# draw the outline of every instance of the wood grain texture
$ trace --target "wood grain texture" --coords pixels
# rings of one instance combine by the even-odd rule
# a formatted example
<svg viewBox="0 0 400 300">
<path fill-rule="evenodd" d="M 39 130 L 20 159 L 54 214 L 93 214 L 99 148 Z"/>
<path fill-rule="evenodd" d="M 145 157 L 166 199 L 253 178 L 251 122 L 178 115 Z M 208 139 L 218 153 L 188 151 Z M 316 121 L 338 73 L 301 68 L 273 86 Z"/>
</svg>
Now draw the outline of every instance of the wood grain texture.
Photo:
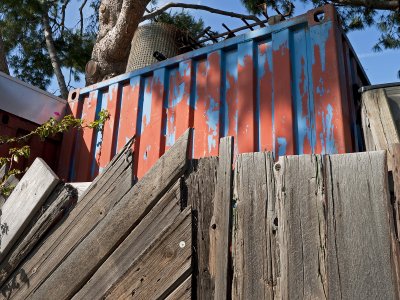
<svg viewBox="0 0 400 300">
<path fill-rule="evenodd" d="M 110 290 L 121 282 L 125 276 L 129 276 L 129 272 L 132 272 L 133 267 L 140 264 L 141 257 L 159 242 L 164 236 L 166 231 L 176 220 L 181 213 L 181 206 L 182 196 L 180 179 L 174 185 L 163 197 L 121 244 L 101 266 L 91 278 L 72 299 L 100 299 L 106 295 Z"/>
<path fill-rule="evenodd" d="M 166 299 L 167 300 L 189 300 L 193 299 L 192 296 L 192 275 L 190 275 L 187 279 L 170 294 Z"/>
<path fill-rule="evenodd" d="M 163 155 L 146 174 L 126 195 L 121 198 L 112 209 L 85 238 L 80 244 L 76 246 L 47 279 L 30 295 L 30 299 L 67 299 L 73 296 L 94 273 L 107 258 L 118 246 L 129 233 L 133 230 L 146 214 L 157 203 L 160 198 L 179 177 L 183 174 L 186 169 L 192 129 L 188 129 L 184 135 L 179 138 L 172 148 Z"/>
<path fill-rule="evenodd" d="M 209 255 L 210 253 L 210 238 L 209 231 L 213 210 L 213 206 L 215 191 L 215 186 L 217 178 L 218 161 L 218 157 L 210 157 L 192 161 L 192 166 L 191 173 L 185 181 L 188 195 L 188 205 L 192 206 L 195 222 L 195 237 L 194 246 L 196 250 L 194 254 L 195 258 L 194 271 L 193 271 L 195 290 L 197 299 L 202 300 L 208 300 L 212 298 L 214 286 L 211 276 Z"/>
<path fill-rule="evenodd" d="M 41 238 L 43 238 L 50 228 L 76 203 L 78 197 L 77 192 L 71 185 L 60 183 L 54 190 L 46 201 L 47 208 L 43 207 L 44 212 L 38 212 L 39 216 L 33 220 L 22 234 L 19 240 L 12 248 L 4 260 L 0 263 L 0 285 L 2 285 L 10 274 L 37 244 Z"/>
<path fill-rule="evenodd" d="M 230 221 L 232 198 L 232 187 L 233 147 L 233 137 L 220 138 L 219 155 L 219 161 L 217 173 L 217 181 L 213 204 L 213 212 L 209 228 L 210 240 L 210 248 L 209 261 L 211 278 L 214 282 L 214 287 L 213 298 L 221 300 L 227 299 L 228 293 L 228 268 L 230 233 L 231 219 Z"/>
<path fill-rule="evenodd" d="M 391 222 L 390 226 L 391 230 L 391 240 L 393 256 L 394 275 L 397 281 L 398 285 L 398 293 L 400 296 L 400 231 L 400 144 L 392 145 L 392 155 L 393 169 L 392 173 L 394 193 L 394 198 L 391 199 L 391 204 L 388 208 L 392 210 L 392 214 L 389 213 L 389 218 Z"/>
<path fill-rule="evenodd" d="M 3 226 L 7 226 L 7 232 L 3 233 L 1 237 L 0 254 L 0 261 L 3 260 L 26 226 L 56 186 L 59 180 L 58 178 L 42 159 L 37 158 L 22 178 L 13 191 L 2 208 L 1 223 Z"/>
<path fill-rule="evenodd" d="M 367 91 L 362 94 L 362 108 L 361 112 L 364 137 L 367 151 L 382 150 L 389 150 L 388 161 L 388 169 L 392 170 L 392 165 L 391 145 L 394 144 L 400 143 L 400 137 L 392 114 L 390 108 L 389 101 L 385 93 L 384 89 L 376 89 Z"/>
<path fill-rule="evenodd" d="M 67 218 L 64 218 L 49 234 L 36 250 L 20 265 L 5 284 L 1 288 L 2 296 L 6 295 L 10 299 L 22 299 L 28 297 L 53 271 L 63 260 L 93 229 L 109 212 L 122 197 L 130 190 L 134 183 L 133 176 L 133 157 L 131 149 L 133 142 L 132 138 L 121 151 L 118 155 L 116 155 L 106 168 L 103 173 L 96 177 L 90 186 L 83 194 L 75 207 L 70 213 Z"/>
<path fill-rule="evenodd" d="M 393 169 L 392 173 L 394 186 L 394 198 L 393 202 L 394 214 L 394 225 L 396 229 L 397 237 L 397 239 L 400 243 L 400 144 L 393 144 L 392 147 L 391 156 L 392 154 Z M 389 152 L 388 155 L 390 155 Z"/>
<path fill-rule="evenodd" d="M 233 270 L 234 268 L 232 291 L 232 299 L 274 299 L 277 270 L 275 259 L 276 246 L 273 223 L 275 216 L 275 188 L 272 168 L 274 163 L 271 153 L 249 153 L 238 155 L 235 168 L 234 191 L 235 208 L 234 212 L 235 218 L 233 232 Z"/>
<path fill-rule="evenodd" d="M 163 299 L 190 275 L 191 269 L 191 260 L 192 248 L 191 239 L 192 235 L 191 208 L 189 207 L 184 210 L 164 232 L 159 239 L 154 240 L 154 243 L 144 255 L 134 263 L 131 269 L 113 289 L 108 293 L 104 299 L 133 299 L 138 300 L 159 299 Z"/>
<path fill-rule="evenodd" d="M 280 275 L 278 279 L 277 294 L 278 299 L 324 299 L 328 298 L 327 287 L 327 274 L 325 230 L 324 206 L 322 161 L 320 156 L 306 155 L 302 156 L 295 156 L 281 157 L 275 167 L 277 198 L 276 208 L 277 212 L 278 235 Z"/>
<path fill-rule="evenodd" d="M 72 186 L 77 190 L 78 194 L 78 198 L 80 198 L 81 199 L 84 192 L 88 189 L 92 182 L 75 182 L 73 183 L 68 183 Z"/>
<path fill-rule="evenodd" d="M 397 289 L 400 285 L 394 273 L 394 259 L 399 259 L 392 243 L 393 234 L 390 219 L 392 212 L 388 191 L 386 156 L 386 151 L 371 152 L 343 155 L 333 155 L 325 158 L 326 172 L 326 180 L 327 240 L 328 292 L 329 298 L 362 299 L 398 299 L 400 295 Z"/>
</svg>

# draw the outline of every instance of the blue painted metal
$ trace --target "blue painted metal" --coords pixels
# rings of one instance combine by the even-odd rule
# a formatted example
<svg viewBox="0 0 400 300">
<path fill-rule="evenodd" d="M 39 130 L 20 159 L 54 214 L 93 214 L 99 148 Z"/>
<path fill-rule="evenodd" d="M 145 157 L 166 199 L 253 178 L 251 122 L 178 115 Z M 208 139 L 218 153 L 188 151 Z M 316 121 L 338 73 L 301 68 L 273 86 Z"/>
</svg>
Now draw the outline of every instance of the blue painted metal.
<svg viewBox="0 0 400 300">
<path fill-rule="evenodd" d="M 353 86 L 369 84 L 368 80 L 350 44 L 339 26 L 333 6 L 328 5 L 287 21 L 226 40 L 220 43 L 193 51 L 76 91 L 77 97 L 70 99 L 71 103 L 88 101 L 88 94 L 94 91 L 108 93 L 109 86 L 114 85 L 118 90 L 117 108 L 113 127 L 114 137 L 110 132 L 99 147 L 100 136 L 96 134 L 96 148 L 88 151 L 89 155 L 98 155 L 102 153 L 114 153 L 122 147 L 123 141 L 136 133 L 135 153 L 136 173 L 140 178 L 162 153 L 171 146 L 187 127 L 194 127 L 193 157 L 218 155 L 218 139 L 229 134 L 235 137 L 235 153 L 254 151 L 272 151 L 278 155 L 310 153 L 344 153 L 358 150 L 357 127 Z M 314 15 L 322 11 L 326 14 L 324 20 L 316 21 Z M 104 107 L 104 97 L 98 96 L 98 107 Z M 100 166 L 91 166 L 93 171 L 109 160 L 100 158 Z M 70 174 L 77 174 L 81 171 L 77 169 L 66 172 Z M 83 111 L 75 115 L 80 117 L 86 113 L 84 104 Z M 75 149 L 69 159 L 74 159 Z"/>
</svg>

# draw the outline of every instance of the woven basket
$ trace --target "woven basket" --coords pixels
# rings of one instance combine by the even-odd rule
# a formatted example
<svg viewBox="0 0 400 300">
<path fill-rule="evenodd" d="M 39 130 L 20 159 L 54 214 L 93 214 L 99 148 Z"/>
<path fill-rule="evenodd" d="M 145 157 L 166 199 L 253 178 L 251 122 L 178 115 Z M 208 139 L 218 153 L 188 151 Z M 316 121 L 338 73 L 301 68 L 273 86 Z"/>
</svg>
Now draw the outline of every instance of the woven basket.
<svg viewBox="0 0 400 300">
<path fill-rule="evenodd" d="M 154 51 L 158 51 L 168 58 L 178 55 L 180 52 L 178 41 L 182 34 L 182 32 L 174 25 L 162 23 L 151 23 L 138 27 L 132 40 L 130 53 L 126 70 L 128 72 L 145 67 L 158 62 L 153 56 Z"/>
</svg>

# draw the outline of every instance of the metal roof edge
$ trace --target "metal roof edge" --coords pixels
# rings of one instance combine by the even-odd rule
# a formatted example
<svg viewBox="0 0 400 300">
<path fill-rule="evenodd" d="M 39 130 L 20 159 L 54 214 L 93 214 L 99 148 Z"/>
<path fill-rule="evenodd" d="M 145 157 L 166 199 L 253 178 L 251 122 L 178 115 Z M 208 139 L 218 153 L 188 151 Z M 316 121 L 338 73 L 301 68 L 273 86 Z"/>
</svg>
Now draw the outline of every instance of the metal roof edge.
<svg viewBox="0 0 400 300">
<path fill-rule="evenodd" d="M 376 89 L 384 88 L 397 87 L 397 85 L 400 89 L 400 82 L 394 82 L 390 83 L 380 84 L 374 85 L 364 86 L 359 89 L 358 92 L 361 93 L 371 90 Z"/>
</svg>

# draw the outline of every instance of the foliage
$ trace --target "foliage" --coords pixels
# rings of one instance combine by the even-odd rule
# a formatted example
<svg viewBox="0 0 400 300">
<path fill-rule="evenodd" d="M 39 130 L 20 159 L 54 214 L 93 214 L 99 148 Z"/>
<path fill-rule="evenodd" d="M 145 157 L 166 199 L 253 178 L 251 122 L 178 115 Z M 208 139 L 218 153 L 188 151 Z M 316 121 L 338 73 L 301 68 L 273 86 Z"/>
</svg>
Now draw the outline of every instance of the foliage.
<svg viewBox="0 0 400 300">
<path fill-rule="evenodd" d="M 48 137 L 55 136 L 56 134 L 66 132 L 72 128 L 76 128 L 82 130 L 85 128 L 94 129 L 102 131 L 105 123 L 109 118 L 111 116 L 107 110 L 103 110 L 99 112 L 96 120 L 89 123 L 85 123 L 84 120 L 75 118 L 71 115 L 65 116 L 62 120 L 58 121 L 56 119 L 52 118 L 31 132 L 21 137 L 12 137 L 0 136 L 0 145 L 5 144 L 16 146 L 9 149 L 9 156 L 5 157 L 0 157 L 0 169 L 3 165 L 7 165 L 6 177 L 0 178 L 0 195 L 8 196 L 11 193 L 13 186 L 5 186 L 5 180 L 12 175 L 17 175 L 25 172 L 14 167 L 14 163 L 18 163 L 20 158 L 29 158 L 31 148 L 27 145 L 23 145 L 23 143 L 28 141 L 32 136 L 38 136 L 43 141 Z"/>
<path fill-rule="evenodd" d="M 81 75 L 84 71 L 86 63 L 90 60 L 92 50 L 98 33 L 99 17 L 98 13 L 101 0 L 0 0 L 0 26 L 10 68 L 15 76 L 40 88 L 47 89 L 54 74 L 45 41 L 41 16 L 44 12 L 49 14 L 56 51 L 61 62 L 62 68 L 70 70 L 70 80 L 79 81 Z M 377 51 L 388 48 L 400 48 L 400 15 L 399 11 L 378 10 L 367 7 L 338 4 L 339 0 L 295 0 L 291 1 L 296 5 L 300 2 L 310 4 L 317 7 L 329 3 L 335 4 L 343 21 L 345 30 L 361 30 L 370 26 L 375 26 L 382 34 L 374 47 Z M 205 26 L 203 19 L 197 19 L 186 11 L 175 13 L 164 13 L 156 19 L 161 22 L 171 23 L 188 30 L 192 36 L 196 36 Z M 241 0 L 247 10 L 255 14 L 260 14 L 262 10 L 261 4 L 268 4 L 268 14 L 274 14 L 278 11 L 284 13 L 290 11 L 291 4 L 290 0 Z M 71 8 L 71 3 L 75 3 L 75 15 L 81 15 L 76 7 L 85 4 L 95 13 L 88 16 L 84 16 L 78 23 L 71 26 L 66 19 L 66 11 Z M 157 5 L 157 0 L 152 0 L 151 5 Z M 386 0 L 377 0 L 371 3 L 383 2 Z M 295 8 L 290 14 L 296 13 Z"/>
<path fill-rule="evenodd" d="M 75 81 L 79 81 L 79 74 L 83 72 L 86 62 L 90 59 L 91 51 L 93 47 L 97 33 L 95 28 L 90 27 L 91 23 L 87 25 L 88 30 L 81 32 L 79 26 L 72 28 L 66 26 L 65 14 L 67 7 L 63 4 L 67 4 L 71 1 L 61 0 L 1 0 L 0 5 L 0 25 L 4 41 L 4 46 L 8 55 L 9 68 L 11 67 L 15 76 L 42 89 L 46 89 L 49 85 L 54 72 L 46 46 L 42 21 L 42 13 L 48 13 L 51 21 L 53 36 L 57 53 L 63 67 L 71 70 L 71 76 Z M 93 2 L 100 2 L 97 0 L 93 0 Z"/>
<path fill-rule="evenodd" d="M 338 4 L 339 1 L 325 0 L 297 0 L 303 3 L 308 3 L 316 7 L 331 3 L 335 5 L 341 18 L 345 30 L 362 30 L 367 27 L 374 26 L 382 33 L 374 48 L 375 51 L 379 51 L 383 49 L 396 49 L 400 48 L 400 15 L 399 11 L 378 10 L 368 7 L 344 5 L 345 4 Z M 262 10 L 261 4 L 267 3 L 269 9 L 277 10 L 283 13 L 290 11 L 290 3 L 296 1 L 280 0 L 273 0 L 269 1 L 261 0 L 241 0 L 242 2 L 249 12 L 257 14 L 261 14 Z M 385 2 L 385 0 L 378 0 L 375 2 Z M 291 13 L 292 15 L 295 11 L 294 9 Z"/>
<path fill-rule="evenodd" d="M 197 20 L 190 14 L 187 12 L 182 10 L 181 12 L 169 13 L 163 13 L 155 19 L 159 22 L 176 25 L 177 27 L 186 31 L 193 37 L 198 36 L 204 29 L 204 22 L 201 18 Z"/>
</svg>

